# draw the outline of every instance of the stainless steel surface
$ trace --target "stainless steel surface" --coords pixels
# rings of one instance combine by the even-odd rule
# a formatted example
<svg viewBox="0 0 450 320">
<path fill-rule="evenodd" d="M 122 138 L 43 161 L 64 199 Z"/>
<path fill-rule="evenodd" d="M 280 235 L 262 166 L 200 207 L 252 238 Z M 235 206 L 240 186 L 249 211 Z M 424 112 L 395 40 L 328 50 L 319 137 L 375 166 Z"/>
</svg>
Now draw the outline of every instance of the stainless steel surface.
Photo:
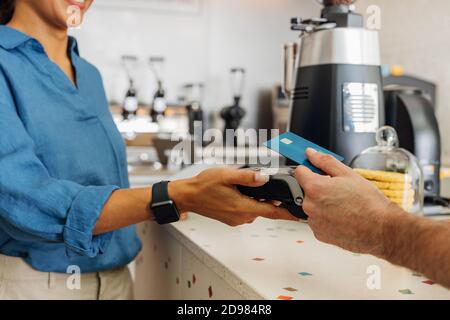
<svg viewBox="0 0 450 320">
<path fill-rule="evenodd" d="M 151 147 L 127 147 L 127 160 L 129 165 L 134 166 L 150 166 L 154 164 L 159 161 L 155 148 Z"/>
<path fill-rule="evenodd" d="M 332 1 L 316 0 L 317 3 L 323 6 L 328 5 L 329 5 L 333 4 L 333 2 L 337 4 L 352 5 L 358 0 L 352 0 L 336 1 Z"/>
<path fill-rule="evenodd" d="M 231 84 L 233 96 L 235 98 L 241 98 L 243 94 L 245 83 L 246 74 L 246 70 L 243 68 L 234 68 L 232 69 L 231 70 Z"/>
<path fill-rule="evenodd" d="M 131 187 L 135 188 L 140 187 L 147 187 L 153 185 L 153 184 L 161 181 L 170 180 L 170 177 L 178 171 L 172 171 L 166 168 L 157 169 L 152 166 L 145 166 L 128 166 L 129 174 L 129 178 Z"/>
<path fill-rule="evenodd" d="M 441 206 L 425 206 L 424 209 L 424 215 L 436 219 L 448 220 L 450 216 L 450 208 Z M 441 196 L 445 198 L 450 198 L 450 178 L 445 178 L 441 180 Z"/>
<path fill-rule="evenodd" d="M 301 39 L 299 43 L 289 43 L 284 46 L 284 53 L 283 57 L 284 61 L 283 76 L 283 81 L 282 88 L 284 93 L 287 97 L 291 97 L 293 92 L 295 88 L 295 83 L 296 67 L 298 59 L 297 55 L 299 50 L 298 49 L 301 42 Z"/>
<path fill-rule="evenodd" d="M 128 168 L 130 184 L 133 187 L 141 187 L 148 186 L 160 181 L 167 180 L 175 172 L 165 167 L 160 163 L 155 149 L 151 147 L 128 147 L 127 150 Z"/>
<path fill-rule="evenodd" d="M 446 178 L 441 180 L 441 194 L 443 197 L 450 198 L 450 178 Z"/>
<path fill-rule="evenodd" d="M 359 65 L 380 66 L 381 63 L 379 45 L 379 36 L 378 32 L 361 28 L 337 28 L 330 30 L 317 31 L 311 34 L 307 34 L 302 37 L 300 49 L 300 67 L 328 64 L 344 64 Z"/>
<path fill-rule="evenodd" d="M 343 129 L 345 132 L 366 133 L 375 133 L 379 127 L 379 98 L 378 85 L 370 83 L 345 83 L 343 87 L 343 113 L 344 117 L 343 122 Z"/>
</svg>

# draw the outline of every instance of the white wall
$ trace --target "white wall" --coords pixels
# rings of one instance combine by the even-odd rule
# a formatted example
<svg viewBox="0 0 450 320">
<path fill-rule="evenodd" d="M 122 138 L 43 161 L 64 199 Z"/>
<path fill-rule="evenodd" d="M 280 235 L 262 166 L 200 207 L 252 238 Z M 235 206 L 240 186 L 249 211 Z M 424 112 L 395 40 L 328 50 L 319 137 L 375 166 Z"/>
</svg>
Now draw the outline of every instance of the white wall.
<svg viewBox="0 0 450 320">
<path fill-rule="evenodd" d="M 302 14 L 307 17 L 318 12 L 319 6 L 308 0 L 203 0 L 203 8 L 200 14 L 174 14 L 151 11 L 121 10 L 109 9 L 94 5 L 81 29 L 74 31 L 74 35 L 78 38 L 82 55 L 95 64 L 102 71 L 108 96 L 112 100 L 121 101 L 127 86 L 127 82 L 119 61 L 121 54 L 137 54 L 142 60 L 138 77 L 138 82 L 141 99 L 145 102 L 149 102 L 154 91 L 154 86 L 147 62 L 148 55 L 162 55 L 167 57 L 166 77 L 169 99 L 175 99 L 181 94 L 180 87 L 187 82 L 203 82 L 207 84 L 207 94 L 205 98 L 205 108 L 211 111 L 217 111 L 232 102 L 229 69 L 238 66 L 246 67 L 248 74 L 243 104 L 248 111 L 246 126 L 256 125 L 258 95 L 260 90 L 269 89 L 281 80 L 281 49 L 284 42 L 293 40 L 296 36 L 290 29 L 290 17 Z"/>
<path fill-rule="evenodd" d="M 242 66 L 248 69 L 248 79 L 243 103 L 249 113 L 244 125 L 255 126 L 259 109 L 258 100 L 259 92 L 270 88 L 281 79 L 281 47 L 284 42 L 295 40 L 295 33 L 289 31 L 289 21 L 292 16 L 318 16 L 320 8 L 311 0 L 203 0 L 204 6 L 200 14 L 192 15 L 160 13 L 152 11 L 110 10 L 94 6 L 81 30 L 74 32 L 79 40 L 82 54 L 99 67 L 104 77 L 109 99 L 121 101 L 126 87 L 126 79 L 120 68 L 119 59 L 122 54 L 138 54 L 144 61 L 140 66 L 139 82 L 141 97 L 145 102 L 150 102 L 154 87 L 146 60 L 149 55 L 163 55 L 167 57 L 166 80 L 169 98 L 176 99 L 180 93 L 180 86 L 187 82 L 200 81 L 208 84 L 205 106 L 209 111 L 216 111 L 231 102 L 229 69 L 234 66 Z M 382 13 L 381 47 L 383 64 L 403 64 L 406 72 L 439 83 L 439 99 L 438 112 L 444 144 L 445 160 L 450 165 L 450 126 L 446 125 L 450 118 L 450 62 L 448 57 L 450 50 L 450 0 L 359 0 L 357 9 L 362 12 L 371 4 L 381 5 Z"/>
<path fill-rule="evenodd" d="M 210 40 L 209 44 L 210 56 L 210 82 L 213 90 L 212 101 L 208 101 L 210 105 L 220 106 L 231 102 L 230 81 L 227 76 L 229 68 L 233 66 L 242 66 L 247 69 L 248 77 L 243 103 L 247 110 L 248 114 L 245 121 L 247 126 L 254 126 L 259 110 L 258 100 L 261 90 L 270 90 L 277 83 L 281 83 L 282 67 L 282 48 L 284 43 L 294 41 L 298 35 L 290 30 L 290 19 L 294 16 L 302 15 L 308 17 L 318 13 L 320 7 L 311 1 L 303 0 L 212 0 L 210 15 Z"/>
<path fill-rule="evenodd" d="M 437 113 L 443 140 L 443 161 L 450 166 L 450 128 L 448 124 L 450 120 L 450 0 L 360 0 L 357 5 L 361 10 L 372 4 L 379 5 L 382 11 L 381 49 L 383 64 L 399 64 L 403 66 L 406 73 L 420 77 L 438 84 L 438 109 Z"/>
<path fill-rule="evenodd" d="M 95 7 L 95 1 L 93 6 L 80 30 L 75 30 L 74 34 L 79 40 L 81 54 L 97 66 L 103 75 L 108 96 L 111 100 L 122 101 L 127 85 L 127 80 L 120 63 L 120 57 L 125 54 L 137 55 L 140 59 L 137 75 L 137 81 L 140 97 L 144 102 L 149 102 L 155 90 L 155 86 L 148 62 L 149 56 L 165 56 L 167 60 L 165 76 L 170 98 L 177 99 L 178 89 L 183 83 L 195 81 L 204 81 L 207 75 L 209 60 L 207 43 L 208 35 L 208 26 L 207 3 L 201 14 L 196 15 L 188 14 L 161 13 L 149 11 L 125 10 L 110 9 L 102 7 Z"/>
</svg>

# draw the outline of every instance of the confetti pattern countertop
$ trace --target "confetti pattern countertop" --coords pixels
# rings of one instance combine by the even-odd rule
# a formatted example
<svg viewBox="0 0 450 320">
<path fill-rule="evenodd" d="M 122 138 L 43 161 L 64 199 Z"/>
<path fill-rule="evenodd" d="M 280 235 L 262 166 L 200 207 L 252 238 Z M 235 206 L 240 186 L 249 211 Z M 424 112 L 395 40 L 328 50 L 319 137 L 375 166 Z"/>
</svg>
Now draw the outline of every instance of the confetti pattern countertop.
<svg viewBox="0 0 450 320">
<path fill-rule="evenodd" d="M 248 299 L 294 300 L 319 299 L 450 299 L 450 291 L 434 283 L 423 276 L 371 256 L 355 254 L 336 247 L 324 244 L 316 240 L 308 225 L 300 222 L 274 221 L 260 218 L 252 224 L 233 228 L 195 214 L 190 214 L 187 220 L 165 227 L 167 236 L 163 236 L 159 242 L 165 246 L 171 241 L 167 237 L 171 238 L 191 253 L 203 265 L 242 297 Z M 172 274 L 165 274 L 171 267 L 166 265 L 159 274 L 148 279 L 147 283 L 154 283 L 157 288 L 168 283 L 176 283 L 176 288 L 171 291 L 186 290 L 188 297 L 193 283 L 196 287 L 196 282 L 206 282 L 202 292 L 210 285 L 203 298 L 217 297 L 216 287 L 205 280 L 205 274 L 199 270 L 188 270 L 185 266 L 175 267 L 185 271 Z M 166 253 L 152 261 L 151 257 L 156 251 L 156 244 L 153 248 L 149 248 L 142 257 L 149 260 L 140 267 L 145 270 L 154 269 L 155 263 L 166 257 Z M 193 166 L 172 178 L 177 179 L 192 176 L 206 168 Z M 155 239 L 148 238 L 145 243 L 151 243 Z M 180 281 L 183 272 L 188 274 Z M 162 284 L 154 281 L 161 278 Z M 192 276 L 189 272 L 196 272 Z M 186 289 L 184 284 L 188 280 Z"/>
<path fill-rule="evenodd" d="M 318 242 L 306 223 L 275 221 L 259 219 L 254 224 L 232 228 L 192 213 L 187 220 L 167 227 L 169 232 L 189 249 L 204 263 L 213 270 L 245 298 L 254 299 L 279 299 L 283 300 L 302 299 L 450 299 L 450 292 L 420 275 L 408 270 L 394 266 L 386 262 L 370 256 L 356 254 Z"/>
</svg>

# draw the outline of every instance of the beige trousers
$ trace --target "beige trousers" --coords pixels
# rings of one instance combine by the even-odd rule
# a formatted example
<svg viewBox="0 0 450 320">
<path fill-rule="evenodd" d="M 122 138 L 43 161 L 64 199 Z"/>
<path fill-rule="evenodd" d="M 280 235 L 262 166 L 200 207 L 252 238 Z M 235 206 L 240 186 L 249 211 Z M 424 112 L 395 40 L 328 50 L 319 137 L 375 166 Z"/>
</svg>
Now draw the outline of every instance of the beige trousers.
<svg viewBox="0 0 450 320">
<path fill-rule="evenodd" d="M 0 254 L 0 300 L 111 300 L 129 300 L 133 299 L 133 285 L 130 273 L 127 266 L 104 272 L 100 272 L 81 274 L 78 282 L 74 281 L 73 274 L 63 274 L 50 272 L 43 272 L 37 271 L 32 268 L 23 260 L 19 258 L 10 257 Z"/>
</svg>

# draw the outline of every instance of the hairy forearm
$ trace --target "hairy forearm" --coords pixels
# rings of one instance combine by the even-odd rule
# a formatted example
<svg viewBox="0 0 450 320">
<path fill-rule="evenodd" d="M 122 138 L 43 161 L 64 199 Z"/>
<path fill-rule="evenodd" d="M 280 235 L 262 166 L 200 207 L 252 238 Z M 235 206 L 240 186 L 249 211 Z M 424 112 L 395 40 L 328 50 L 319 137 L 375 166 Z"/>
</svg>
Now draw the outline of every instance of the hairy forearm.
<svg viewBox="0 0 450 320">
<path fill-rule="evenodd" d="M 151 212 L 148 207 L 148 205 L 151 200 L 151 188 L 143 188 L 141 189 L 130 189 L 118 190 L 113 193 L 105 205 L 95 226 L 93 233 L 96 235 L 106 233 L 125 227 L 145 221 L 153 218 Z"/>
<path fill-rule="evenodd" d="M 387 216 L 383 235 L 384 251 L 381 255 L 381 257 L 395 264 L 417 271 L 436 282 L 450 289 L 450 223 L 447 221 L 435 221 L 417 217 L 407 214 L 399 209 Z"/>
</svg>

